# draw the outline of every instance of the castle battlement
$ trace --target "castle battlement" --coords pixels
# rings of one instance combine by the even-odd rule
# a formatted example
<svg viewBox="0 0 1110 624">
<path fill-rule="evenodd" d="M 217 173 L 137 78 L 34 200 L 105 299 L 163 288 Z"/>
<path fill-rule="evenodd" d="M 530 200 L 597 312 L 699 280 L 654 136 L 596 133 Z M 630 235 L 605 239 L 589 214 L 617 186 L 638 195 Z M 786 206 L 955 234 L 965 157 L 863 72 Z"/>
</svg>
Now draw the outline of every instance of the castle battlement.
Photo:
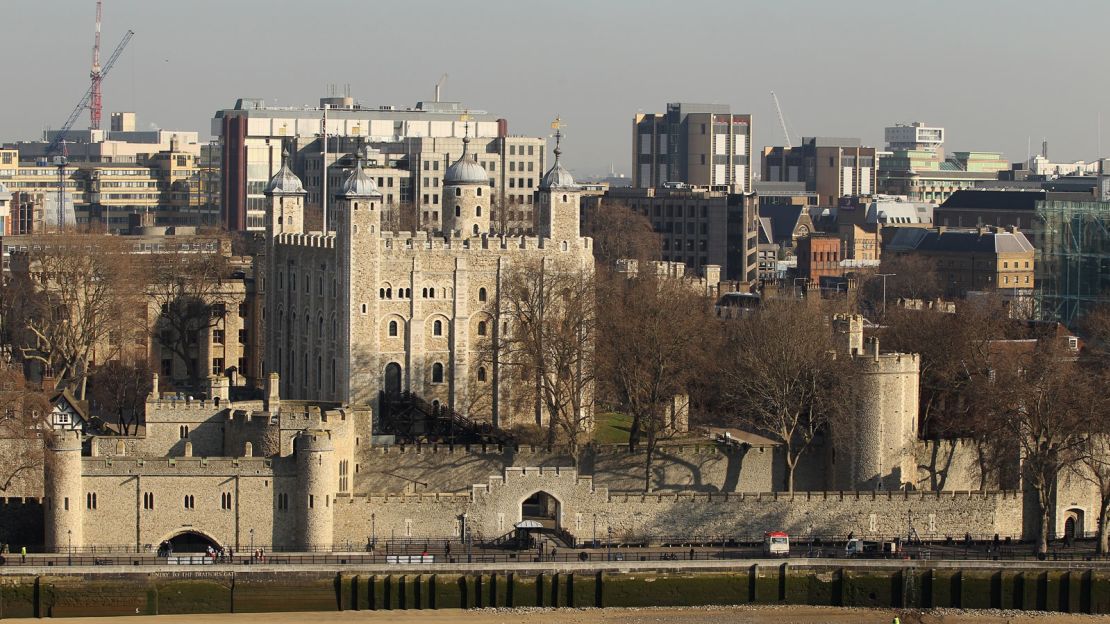
<svg viewBox="0 0 1110 624">
<path fill-rule="evenodd" d="M 1014 490 L 981 491 L 831 491 L 730 493 L 718 492 L 660 492 L 618 491 L 609 493 L 609 502 L 624 503 L 632 502 L 672 504 L 677 501 L 724 502 L 750 502 L 767 503 L 774 502 L 803 503 L 827 501 L 905 501 L 924 502 L 950 500 L 987 501 L 999 501 L 1021 499 L 1021 492 Z"/>
<path fill-rule="evenodd" d="M 320 232 L 312 232 L 310 233 L 284 233 L 275 235 L 275 244 L 279 245 L 328 249 L 334 249 L 336 237 L 331 234 L 324 234 Z"/>
<path fill-rule="evenodd" d="M 468 493 L 414 493 L 410 494 L 376 494 L 357 496 L 353 496 L 349 494 L 341 494 L 336 496 L 337 503 L 346 498 L 348 503 L 362 502 L 373 504 L 417 504 L 456 503 L 462 504 L 468 502 L 472 499 Z"/>
<path fill-rule="evenodd" d="M 255 457 L 232 458 L 184 457 L 161 458 L 123 457 L 85 457 L 82 463 L 82 472 L 84 476 L 114 476 L 133 475 L 168 476 L 273 475 L 273 465 L 269 458 Z"/>
</svg>

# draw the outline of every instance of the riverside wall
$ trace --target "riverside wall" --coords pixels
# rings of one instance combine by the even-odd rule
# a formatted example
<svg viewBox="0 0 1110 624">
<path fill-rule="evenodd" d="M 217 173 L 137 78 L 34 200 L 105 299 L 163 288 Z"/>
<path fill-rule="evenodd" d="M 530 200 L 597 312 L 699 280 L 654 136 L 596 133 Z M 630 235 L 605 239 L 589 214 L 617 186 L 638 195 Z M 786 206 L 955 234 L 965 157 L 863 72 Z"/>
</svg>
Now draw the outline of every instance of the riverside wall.
<svg viewBox="0 0 1110 624">
<path fill-rule="evenodd" d="M 923 565 L 825 564 L 766 563 L 714 568 L 653 567 L 620 569 L 571 565 L 542 568 L 503 568 L 452 570 L 440 567 L 361 570 L 281 571 L 197 570 L 187 569 L 142 573 L 119 571 L 0 575 L 0 618 L 109 616 L 170 614 L 416 609 L 462 609 L 486 607 L 606 607 L 693 606 L 750 604 L 855 606 L 889 608 L 999 608 L 1101 614 L 1110 613 L 1110 571 L 1099 569 L 1057 569 L 1050 567 L 969 566 L 962 568 Z"/>
</svg>

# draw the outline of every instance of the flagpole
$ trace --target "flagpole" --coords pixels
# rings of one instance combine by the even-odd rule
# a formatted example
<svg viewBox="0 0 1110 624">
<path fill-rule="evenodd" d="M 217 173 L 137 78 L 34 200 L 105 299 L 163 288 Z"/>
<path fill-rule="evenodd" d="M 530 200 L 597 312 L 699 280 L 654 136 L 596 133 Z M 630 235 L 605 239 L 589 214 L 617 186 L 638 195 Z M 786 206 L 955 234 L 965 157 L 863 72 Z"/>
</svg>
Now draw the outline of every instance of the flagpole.
<svg viewBox="0 0 1110 624">
<path fill-rule="evenodd" d="M 322 167 L 322 231 L 326 235 L 329 230 L 328 225 L 328 165 L 327 161 L 328 153 L 328 136 L 327 115 L 329 104 L 324 104 L 322 127 L 323 132 Z"/>
</svg>

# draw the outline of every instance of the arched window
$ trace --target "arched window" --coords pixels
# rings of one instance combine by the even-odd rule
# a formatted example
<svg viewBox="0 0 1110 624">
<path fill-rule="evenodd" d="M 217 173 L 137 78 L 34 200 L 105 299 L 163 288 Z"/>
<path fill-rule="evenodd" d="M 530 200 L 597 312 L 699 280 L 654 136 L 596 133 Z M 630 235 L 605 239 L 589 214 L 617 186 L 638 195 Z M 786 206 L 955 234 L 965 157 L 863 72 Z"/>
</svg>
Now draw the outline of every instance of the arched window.
<svg viewBox="0 0 1110 624">
<path fill-rule="evenodd" d="M 432 383 L 443 383 L 444 379 L 444 368 L 442 364 L 438 362 L 433 364 L 432 371 Z"/>
<path fill-rule="evenodd" d="M 410 288 L 406 288 L 405 291 L 405 297 L 407 298 L 411 298 L 411 290 Z"/>
<path fill-rule="evenodd" d="M 483 287 L 484 288 L 480 288 L 478 294 L 478 298 L 480 302 L 486 302 L 487 300 L 487 292 L 485 288 Z"/>
<path fill-rule="evenodd" d="M 379 289 L 379 297 L 380 299 L 384 299 L 385 297 L 385 290 L 386 289 L 383 288 Z"/>
<path fill-rule="evenodd" d="M 562 202 L 565 203 L 568 201 L 568 197 L 565 193 L 562 197 Z"/>
<path fill-rule="evenodd" d="M 386 291 L 386 297 L 387 299 L 391 299 L 392 297 L 392 290 L 391 288 L 387 288 Z"/>
<path fill-rule="evenodd" d="M 398 334 L 398 323 L 394 320 L 390 320 L 388 328 L 388 335 L 391 337 L 396 337 Z"/>
<path fill-rule="evenodd" d="M 457 217 L 461 217 L 461 206 L 456 204 L 455 209 L 455 216 Z"/>
<path fill-rule="evenodd" d="M 479 321 L 477 327 L 477 332 L 479 336 L 486 336 L 487 332 L 487 325 L 485 321 Z"/>
<path fill-rule="evenodd" d="M 480 206 L 476 206 L 476 216 L 480 217 L 482 214 L 482 207 Z"/>
<path fill-rule="evenodd" d="M 442 336 L 443 327 L 442 325 L 442 321 L 436 320 L 433 325 L 433 335 L 438 336 Z"/>
<path fill-rule="evenodd" d="M 423 288 L 422 291 L 422 297 L 424 298 L 428 298 L 428 290 L 427 288 Z"/>
<path fill-rule="evenodd" d="M 562 241 L 561 247 L 563 252 L 568 251 L 568 242 L 566 241 Z"/>
<path fill-rule="evenodd" d="M 482 196 L 482 188 L 480 187 L 476 190 L 478 198 Z"/>
<path fill-rule="evenodd" d="M 479 233 L 479 226 L 476 224 L 474 224 L 472 230 L 474 235 L 478 235 Z"/>
<path fill-rule="evenodd" d="M 480 382 L 485 382 L 487 379 L 487 375 L 485 367 L 479 367 L 477 373 L 477 380 Z"/>
</svg>

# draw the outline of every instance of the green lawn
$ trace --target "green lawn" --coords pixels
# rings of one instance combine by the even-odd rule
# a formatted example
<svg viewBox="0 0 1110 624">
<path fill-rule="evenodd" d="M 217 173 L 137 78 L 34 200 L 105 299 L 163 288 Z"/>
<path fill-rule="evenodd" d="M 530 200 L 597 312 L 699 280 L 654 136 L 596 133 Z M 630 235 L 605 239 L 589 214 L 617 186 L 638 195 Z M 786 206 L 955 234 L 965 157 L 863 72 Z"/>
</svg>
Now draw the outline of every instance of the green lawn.
<svg viewBox="0 0 1110 624">
<path fill-rule="evenodd" d="M 618 413 L 603 413 L 598 415 L 594 432 L 594 441 L 599 444 L 628 444 L 631 421 L 631 416 Z"/>
</svg>

